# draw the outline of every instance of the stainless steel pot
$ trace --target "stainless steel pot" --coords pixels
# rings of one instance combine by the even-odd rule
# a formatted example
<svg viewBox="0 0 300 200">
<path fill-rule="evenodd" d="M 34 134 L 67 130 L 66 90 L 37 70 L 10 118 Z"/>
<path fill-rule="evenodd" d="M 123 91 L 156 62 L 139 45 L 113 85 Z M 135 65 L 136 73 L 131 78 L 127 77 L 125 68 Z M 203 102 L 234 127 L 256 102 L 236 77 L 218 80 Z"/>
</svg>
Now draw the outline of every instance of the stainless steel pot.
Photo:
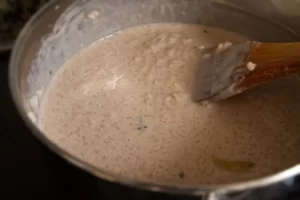
<svg viewBox="0 0 300 200">
<path fill-rule="evenodd" d="M 166 22 L 176 22 L 205 24 L 236 32 L 261 41 L 293 41 L 300 40 L 300 12 L 300 0 L 267 0 L 263 1 L 257 0 L 155 0 L 148 1 L 140 0 L 57 0 L 48 4 L 33 17 L 20 34 L 15 46 L 11 57 L 9 74 L 11 91 L 15 102 L 22 117 L 34 134 L 46 145 L 55 152 L 70 162 L 102 179 L 149 190 L 170 193 L 178 193 L 197 196 L 203 196 L 208 199 L 225 199 L 229 198 L 242 199 L 246 196 L 255 194 L 259 191 L 266 191 L 271 188 L 280 186 L 287 187 L 291 184 L 295 176 L 300 173 L 300 164 L 270 176 L 246 182 L 221 185 L 200 185 L 196 186 L 182 185 L 162 185 L 151 182 L 129 179 L 95 167 L 75 157 L 48 140 L 38 128 L 36 122 L 39 104 L 45 88 L 54 74 L 68 58 L 85 46 L 100 38 L 122 29 L 147 23 Z"/>
</svg>

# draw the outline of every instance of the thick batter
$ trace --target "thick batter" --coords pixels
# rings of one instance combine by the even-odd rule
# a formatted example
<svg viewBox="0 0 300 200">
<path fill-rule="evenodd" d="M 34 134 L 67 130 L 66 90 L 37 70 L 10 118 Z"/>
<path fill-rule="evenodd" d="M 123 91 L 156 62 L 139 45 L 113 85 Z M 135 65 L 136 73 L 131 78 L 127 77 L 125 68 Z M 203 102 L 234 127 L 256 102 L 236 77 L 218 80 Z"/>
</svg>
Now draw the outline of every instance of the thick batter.
<svg viewBox="0 0 300 200">
<path fill-rule="evenodd" d="M 295 85 L 300 84 L 295 76 L 273 82 L 217 104 L 204 104 L 194 103 L 190 98 L 195 69 L 201 58 L 203 48 L 214 46 L 223 41 L 229 41 L 233 43 L 242 42 L 245 38 L 236 34 L 210 27 L 180 24 L 154 24 L 128 29 L 96 42 L 70 59 L 54 77 L 43 99 L 40 114 L 40 126 L 48 137 L 60 146 L 73 154 L 98 167 L 128 177 L 165 183 L 192 184 L 221 183 L 239 181 L 269 174 L 293 165 L 299 161 L 300 149 L 300 125 L 299 112 L 300 92 Z M 239 160 L 254 163 L 249 170 L 241 172 L 229 171 L 226 161 L 215 162 L 215 156 L 227 160 Z"/>
</svg>

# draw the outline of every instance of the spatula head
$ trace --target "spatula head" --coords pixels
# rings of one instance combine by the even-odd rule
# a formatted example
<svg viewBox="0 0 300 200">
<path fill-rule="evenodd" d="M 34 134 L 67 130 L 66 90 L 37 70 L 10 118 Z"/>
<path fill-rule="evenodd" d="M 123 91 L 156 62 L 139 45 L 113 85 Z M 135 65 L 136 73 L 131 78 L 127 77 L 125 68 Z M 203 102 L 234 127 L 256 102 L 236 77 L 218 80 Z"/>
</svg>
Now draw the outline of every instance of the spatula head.
<svg viewBox="0 0 300 200">
<path fill-rule="evenodd" d="M 203 58 L 196 72 L 194 80 L 194 85 L 192 97 L 194 101 L 199 101 L 207 99 L 210 100 L 215 101 L 230 97 L 243 91 L 237 86 L 243 79 L 246 74 L 250 72 L 246 65 L 247 65 L 246 59 L 251 49 L 254 44 L 253 42 L 248 42 L 232 45 L 228 43 L 221 43 L 218 47 L 208 50 L 206 54 L 204 54 Z"/>
</svg>

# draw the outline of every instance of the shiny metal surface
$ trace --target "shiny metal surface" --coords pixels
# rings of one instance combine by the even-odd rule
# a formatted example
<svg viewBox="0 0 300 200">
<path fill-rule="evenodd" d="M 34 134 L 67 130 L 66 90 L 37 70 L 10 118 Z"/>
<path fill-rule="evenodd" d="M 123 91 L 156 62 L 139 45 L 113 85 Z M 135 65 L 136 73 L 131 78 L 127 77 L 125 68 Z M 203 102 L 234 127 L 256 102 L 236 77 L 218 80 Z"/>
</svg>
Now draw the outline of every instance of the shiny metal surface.
<svg viewBox="0 0 300 200">
<path fill-rule="evenodd" d="M 178 22 L 204 24 L 221 28 L 236 32 L 258 40 L 267 42 L 276 41 L 295 41 L 300 40 L 300 15 L 293 8 L 300 8 L 298 1 L 270 0 L 261 1 L 257 0 L 250 1 L 246 0 L 154 0 L 150 1 L 136 0 L 76 0 L 57 0 L 48 4 L 33 17 L 20 34 L 13 50 L 10 62 L 10 69 L 9 73 L 10 87 L 13 97 L 21 116 L 32 131 L 42 142 L 55 152 L 73 164 L 103 179 L 147 190 L 171 193 L 178 193 L 199 196 L 204 196 L 208 199 L 227 199 L 232 197 L 234 193 L 254 192 L 256 190 L 266 189 L 277 185 L 290 183 L 295 175 L 300 173 L 300 165 L 296 166 L 271 176 L 246 182 L 221 185 L 200 185 L 196 186 L 182 185 L 164 185 L 126 178 L 95 167 L 79 159 L 65 151 L 46 138 L 36 125 L 38 117 L 38 106 L 45 88 L 54 74 L 68 58 L 85 46 L 100 38 L 122 29 L 147 23 L 166 22 Z M 238 195 L 236 199 L 243 199 Z"/>
</svg>

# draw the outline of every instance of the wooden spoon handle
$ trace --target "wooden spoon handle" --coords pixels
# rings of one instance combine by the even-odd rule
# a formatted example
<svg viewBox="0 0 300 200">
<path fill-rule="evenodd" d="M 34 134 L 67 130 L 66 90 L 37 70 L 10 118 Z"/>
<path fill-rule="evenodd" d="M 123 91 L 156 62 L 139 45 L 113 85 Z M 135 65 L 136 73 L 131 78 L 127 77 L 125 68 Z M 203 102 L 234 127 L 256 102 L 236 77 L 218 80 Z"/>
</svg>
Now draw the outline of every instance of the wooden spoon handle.
<svg viewBox="0 0 300 200">
<path fill-rule="evenodd" d="M 268 81 L 273 79 L 296 73 L 300 72 L 300 42 L 296 42 L 294 43 L 256 43 L 252 48 L 247 58 L 246 57 L 246 62 L 252 62 L 256 64 L 256 66 L 254 70 L 245 75 L 245 79 L 243 80 L 239 86 L 240 88 L 247 89 Z"/>
</svg>

